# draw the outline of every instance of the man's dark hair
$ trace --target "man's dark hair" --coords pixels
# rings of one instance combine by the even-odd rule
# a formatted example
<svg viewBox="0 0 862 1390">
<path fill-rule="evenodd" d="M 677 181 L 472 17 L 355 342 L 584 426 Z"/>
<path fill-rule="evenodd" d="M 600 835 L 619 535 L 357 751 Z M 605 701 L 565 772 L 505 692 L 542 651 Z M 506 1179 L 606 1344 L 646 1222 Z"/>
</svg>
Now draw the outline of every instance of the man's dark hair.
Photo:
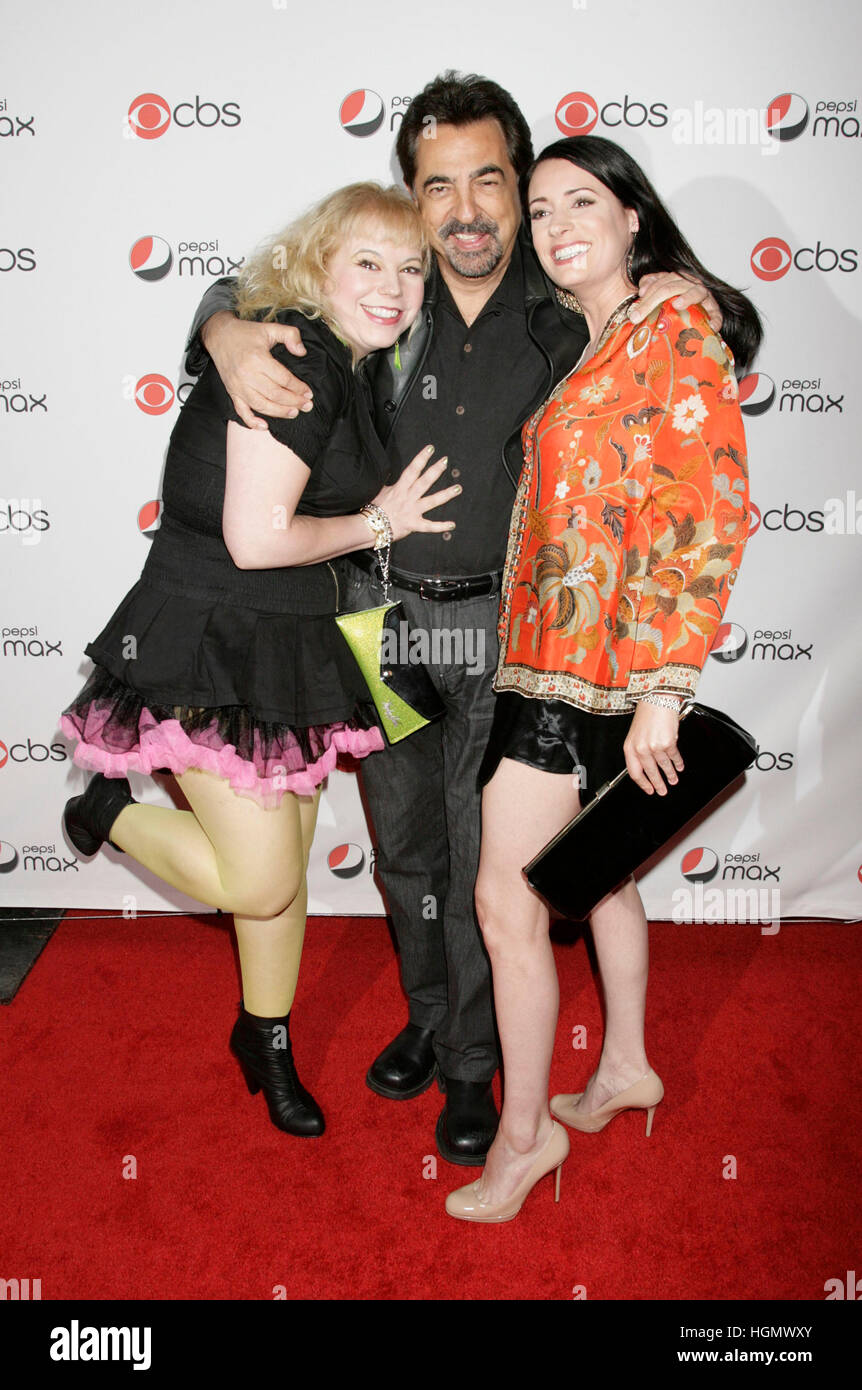
<svg viewBox="0 0 862 1390">
<path fill-rule="evenodd" d="M 533 160 L 533 149 L 529 127 L 522 113 L 510 94 L 492 80 L 473 74 L 461 75 L 452 70 L 448 70 L 428 84 L 411 102 L 404 115 L 396 140 L 396 152 L 405 183 L 412 190 L 415 178 L 417 143 L 427 129 L 433 129 L 429 117 L 438 123 L 462 126 L 488 119 L 495 119 L 503 130 L 509 159 L 519 180 Z"/>
<path fill-rule="evenodd" d="M 525 205 L 529 181 L 538 165 L 549 160 L 564 159 L 585 170 L 606 186 L 624 206 L 637 212 L 639 227 L 632 246 L 630 278 L 635 286 L 645 274 L 658 271 L 675 272 L 702 282 L 718 301 L 723 317 L 721 335 L 733 352 L 737 371 L 747 369 L 756 354 L 762 338 L 762 327 L 756 308 L 746 296 L 714 275 L 701 263 L 642 169 L 625 149 L 606 138 L 587 135 L 558 140 L 541 151 L 534 164 L 527 170 L 522 187 Z M 529 209 L 525 207 L 525 214 L 529 222 Z"/>
</svg>

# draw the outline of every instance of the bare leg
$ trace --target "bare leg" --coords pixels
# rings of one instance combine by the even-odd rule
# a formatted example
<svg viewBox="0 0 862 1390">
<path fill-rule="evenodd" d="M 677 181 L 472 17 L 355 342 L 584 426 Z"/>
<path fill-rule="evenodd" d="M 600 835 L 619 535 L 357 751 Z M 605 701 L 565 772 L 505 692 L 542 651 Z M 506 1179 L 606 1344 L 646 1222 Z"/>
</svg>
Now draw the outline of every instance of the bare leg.
<svg viewBox="0 0 862 1390">
<path fill-rule="evenodd" d="M 631 879 L 595 909 L 590 919 L 597 954 L 606 1010 L 605 1034 L 598 1068 L 590 1080 L 576 1109 L 587 1114 L 643 1077 L 649 1068 L 644 1041 L 645 1006 L 648 970 L 648 924 L 635 880 Z"/>
<path fill-rule="evenodd" d="M 579 810 L 578 792 L 571 776 L 547 773 L 505 758 L 484 791 L 482 844 L 476 892 L 477 912 L 492 965 L 495 1005 L 504 1063 L 504 1103 L 497 1137 L 490 1148 L 479 1192 L 483 1201 L 498 1202 L 510 1196 L 551 1134 L 552 1121 L 548 1107 L 549 1073 L 559 1006 L 558 981 L 548 932 L 550 915 L 543 901 L 528 885 L 520 868 Z"/>
</svg>

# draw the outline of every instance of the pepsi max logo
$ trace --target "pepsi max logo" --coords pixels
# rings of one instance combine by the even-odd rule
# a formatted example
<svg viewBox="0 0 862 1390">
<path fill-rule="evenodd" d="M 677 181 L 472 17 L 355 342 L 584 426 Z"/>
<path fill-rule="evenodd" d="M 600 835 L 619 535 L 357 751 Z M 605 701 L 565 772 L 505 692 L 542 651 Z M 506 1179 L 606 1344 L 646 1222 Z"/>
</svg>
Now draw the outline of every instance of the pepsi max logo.
<svg viewBox="0 0 862 1390">
<path fill-rule="evenodd" d="M 748 645 L 748 635 L 745 629 L 735 623 L 723 623 L 718 628 L 709 654 L 716 660 L 727 662 L 733 662 L 740 659 L 744 654 Z"/>
<path fill-rule="evenodd" d="M 385 108 L 382 97 L 376 92 L 370 89 L 356 89 L 345 97 L 340 105 L 339 117 L 342 128 L 348 133 L 357 137 L 367 137 L 376 133 L 380 128 L 384 120 Z"/>
<path fill-rule="evenodd" d="M 129 263 L 132 270 L 139 279 L 146 281 L 155 281 L 163 278 L 170 272 L 173 262 L 173 254 L 169 243 L 161 237 L 150 235 L 141 238 L 132 245 L 129 257 Z"/>
<path fill-rule="evenodd" d="M 805 99 L 796 93 L 789 92 L 780 94 L 772 99 L 767 107 L 766 120 L 766 127 L 770 135 L 782 142 L 798 138 L 805 130 L 809 121 L 809 108 Z"/>
<path fill-rule="evenodd" d="M 347 879 L 355 877 L 362 871 L 365 864 L 365 855 L 360 846 L 351 843 L 347 843 L 338 846 L 329 853 L 327 863 L 330 870 L 335 876 L 341 879 Z"/>
<path fill-rule="evenodd" d="M 753 417 L 764 414 L 774 403 L 776 392 L 775 381 L 764 372 L 748 373 L 739 381 L 739 402 L 742 414 Z"/>
<path fill-rule="evenodd" d="M 17 849 L 7 841 L 0 841 L 0 874 L 12 872 L 17 866 L 19 862 L 19 854 Z"/>
<path fill-rule="evenodd" d="M 163 505 L 159 498 L 146 503 L 140 508 L 137 519 L 138 528 L 142 534 L 151 535 L 159 528 Z"/>
<path fill-rule="evenodd" d="M 156 373 L 151 373 L 139 379 L 134 387 L 134 400 L 139 409 L 149 415 L 162 415 L 172 406 L 175 396 L 174 388 L 168 378 Z"/>
<path fill-rule="evenodd" d="M 599 119 L 599 109 L 593 97 L 583 92 L 571 92 L 562 98 L 558 104 L 555 113 L 556 124 L 563 134 L 570 137 L 590 133 Z"/>
<path fill-rule="evenodd" d="M 213 102 L 202 100 L 198 94 L 191 100 L 180 102 L 172 108 L 163 96 L 149 92 L 138 95 L 130 104 L 127 115 L 128 130 L 137 138 L 147 140 L 156 139 L 164 135 L 172 123 L 183 130 L 196 126 L 208 128 L 221 124 L 229 127 L 241 124 L 241 118 L 238 103 L 231 101 L 220 106 Z"/>
<path fill-rule="evenodd" d="M 686 852 L 682 859 L 680 868 L 683 875 L 688 881 L 695 883 L 706 883 L 712 880 L 717 875 L 719 867 L 719 859 L 717 854 L 711 849 L 707 847 L 697 847 Z"/>
</svg>

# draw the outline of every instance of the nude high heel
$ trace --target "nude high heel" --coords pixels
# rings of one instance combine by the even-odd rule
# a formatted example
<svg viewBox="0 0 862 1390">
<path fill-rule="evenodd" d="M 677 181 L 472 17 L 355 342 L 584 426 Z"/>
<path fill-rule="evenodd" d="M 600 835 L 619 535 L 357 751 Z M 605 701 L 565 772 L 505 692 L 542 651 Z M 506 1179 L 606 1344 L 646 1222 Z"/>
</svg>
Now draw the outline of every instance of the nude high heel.
<svg viewBox="0 0 862 1390">
<path fill-rule="evenodd" d="M 592 1133 L 600 1131 L 617 1115 L 628 1109 L 647 1109 L 646 1136 L 650 1137 L 655 1110 L 664 1096 L 663 1083 L 651 1067 L 643 1078 L 590 1113 L 579 1112 L 575 1108 L 583 1093 L 568 1095 L 561 1094 L 553 1097 L 550 1102 L 551 1113 L 567 1125 L 581 1132 Z"/>
<path fill-rule="evenodd" d="M 555 1189 L 555 1201 L 559 1202 L 561 1168 L 570 1148 L 568 1134 L 555 1122 L 549 1139 L 520 1184 L 509 1198 L 499 1204 L 484 1203 L 479 1199 L 477 1191 L 481 1178 L 447 1195 L 445 1206 L 448 1214 L 464 1221 L 500 1223 L 511 1220 L 517 1215 L 529 1193 L 542 1177 L 554 1170 L 556 1176 Z"/>
</svg>

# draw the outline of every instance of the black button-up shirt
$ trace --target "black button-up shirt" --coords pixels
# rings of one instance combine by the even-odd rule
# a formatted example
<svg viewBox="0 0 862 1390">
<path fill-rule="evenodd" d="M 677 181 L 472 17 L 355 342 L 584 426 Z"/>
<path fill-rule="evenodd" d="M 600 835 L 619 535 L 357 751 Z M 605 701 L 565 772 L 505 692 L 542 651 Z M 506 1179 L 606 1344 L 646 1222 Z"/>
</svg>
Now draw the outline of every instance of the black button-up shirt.
<svg viewBox="0 0 862 1390">
<path fill-rule="evenodd" d="M 515 492 L 502 460 L 502 447 L 548 379 L 548 360 L 527 333 L 522 247 L 516 242 L 510 264 L 496 291 L 471 326 L 466 324 L 441 276 L 432 336 L 426 359 L 403 404 L 386 449 L 391 459 L 402 469 L 427 444 L 435 445 L 435 458 L 448 454 L 449 465 L 434 490 L 456 481 L 464 488 L 461 495 L 428 514 L 429 519 L 456 521 L 452 533 L 415 533 L 393 544 L 392 566 L 424 576 L 472 576 L 502 569 Z"/>
</svg>

